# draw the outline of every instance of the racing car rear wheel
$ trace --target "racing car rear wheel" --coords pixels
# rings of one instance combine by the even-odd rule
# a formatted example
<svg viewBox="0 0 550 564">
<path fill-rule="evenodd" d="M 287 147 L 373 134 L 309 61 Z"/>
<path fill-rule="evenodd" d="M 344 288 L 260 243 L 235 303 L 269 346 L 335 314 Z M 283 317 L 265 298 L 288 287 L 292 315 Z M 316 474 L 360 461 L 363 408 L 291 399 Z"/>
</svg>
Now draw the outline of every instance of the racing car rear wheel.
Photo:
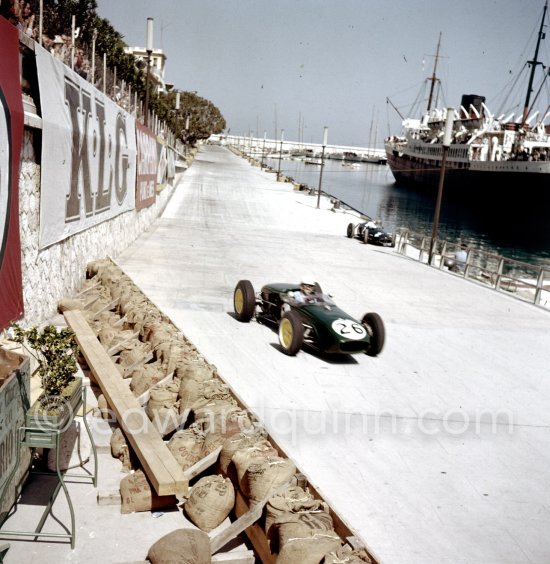
<svg viewBox="0 0 550 564">
<path fill-rule="evenodd" d="M 352 238 L 354 233 L 354 225 L 353 223 L 349 223 L 347 229 L 347 236 L 348 238 Z"/>
<path fill-rule="evenodd" d="M 236 317 L 239 321 L 248 322 L 254 315 L 256 303 L 253 286 L 249 280 L 240 280 L 235 288 L 234 295 L 234 309 Z"/>
<path fill-rule="evenodd" d="M 365 327 L 370 338 L 370 346 L 366 354 L 373 357 L 378 355 L 381 351 L 384 345 L 385 339 L 385 328 L 382 320 L 379 314 L 372 312 L 365 314 L 362 319 L 362 323 Z"/>
<path fill-rule="evenodd" d="M 363 241 L 366 245 L 368 242 L 369 230 L 365 228 L 363 232 Z"/>
<path fill-rule="evenodd" d="M 300 349 L 303 343 L 304 333 L 303 325 L 299 316 L 295 311 L 286 311 L 282 317 L 279 326 L 279 341 L 284 353 L 290 356 L 295 356 Z"/>
</svg>

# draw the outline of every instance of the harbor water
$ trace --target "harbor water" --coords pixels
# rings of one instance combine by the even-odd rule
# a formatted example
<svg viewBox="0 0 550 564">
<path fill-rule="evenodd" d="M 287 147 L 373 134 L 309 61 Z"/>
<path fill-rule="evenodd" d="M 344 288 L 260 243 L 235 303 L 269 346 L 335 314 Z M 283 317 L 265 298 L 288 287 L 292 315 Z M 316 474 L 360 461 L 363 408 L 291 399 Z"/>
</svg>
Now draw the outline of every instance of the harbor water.
<svg viewBox="0 0 550 564">
<path fill-rule="evenodd" d="M 478 202 L 468 201 L 450 201 L 443 196 L 439 224 L 438 237 L 453 242 L 464 242 L 470 247 L 533 265 L 550 266 L 550 232 L 546 218 L 530 203 L 520 201 L 522 192 L 518 192 L 518 201 L 505 206 L 500 201 L 493 205 L 480 207 Z M 404 228 L 431 236 L 435 207 L 435 195 L 397 184 L 388 166 L 368 163 L 345 163 L 341 160 L 326 159 L 322 179 L 322 190 L 360 212 L 381 221 L 387 231 Z M 319 185 L 320 165 L 309 164 L 303 159 L 283 158 L 280 163 L 281 173 L 316 190 Z M 280 167 L 278 159 L 269 158 L 264 162 L 276 170 Z"/>
</svg>

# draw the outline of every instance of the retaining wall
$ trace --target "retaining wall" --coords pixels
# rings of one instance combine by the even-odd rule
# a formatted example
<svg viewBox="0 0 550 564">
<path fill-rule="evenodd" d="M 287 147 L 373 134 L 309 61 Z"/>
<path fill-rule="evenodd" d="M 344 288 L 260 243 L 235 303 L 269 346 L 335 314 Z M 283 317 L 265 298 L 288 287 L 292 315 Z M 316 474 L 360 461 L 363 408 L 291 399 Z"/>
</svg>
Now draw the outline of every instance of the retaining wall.
<svg viewBox="0 0 550 564">
<path fill-rule="evenodd" d="M 115 257 L 138 237 L 142 233 L 148 229 L 163 210 L 181 175 L 177 175 L 173 185 L 167 185 L 157 196 L 155 204 L 139 211 L 132 210 L 39 251 L 40 191 L 40 169 L 35 152 L 35 136 L 40 135 L 40 131 L 26 125 L 22 150 L 19 185 L 20 213 L 21 257 L 23 282 L 23 294 L 25 314 L 20 323 L 26 325 L 41 323 L 55 314 L 58 302 L 62 297 L 73 294 L 81 284 L 86 271 L 86 264 L 92 260 L 109 256 Z"/>
<path fill-rule="evenodd" d="M 158 218 L 175 188 L 182 172 L 157 185 L 156 199 L 153 204 L 138 211 L 136 207 L 51 245 L 39 247 L 40 225 L 41 169 L 49 163 L 41 163 L 43 143 L 58 142 L 43 135 L 43 122 L 38 101 L 40 86 L 36 70 L 34 54 L 35 43 L 24 34 L 19 32 L 21 81 L 23 91 L 24 127 L 24 137 L 20 155 L 19 186 L 19 226 L 21 245 L 21 262 L 24 317 L 16 321 L 25 326 L 41 323 L 49 319 L 56 313 L 57 303 L 62 297 L 73 294 L 81 284 L 86 271 L 86 265 L 92 260 L 108 256 L 115 257 L 130 244 Z M 60 186 L 59 190 L 66 191 L 66 186 Z M 184 161 L 183 155 L 176 155 L 180 160 Z M 175 148 L 166 146 L 175 154 Z"/>
</svg>

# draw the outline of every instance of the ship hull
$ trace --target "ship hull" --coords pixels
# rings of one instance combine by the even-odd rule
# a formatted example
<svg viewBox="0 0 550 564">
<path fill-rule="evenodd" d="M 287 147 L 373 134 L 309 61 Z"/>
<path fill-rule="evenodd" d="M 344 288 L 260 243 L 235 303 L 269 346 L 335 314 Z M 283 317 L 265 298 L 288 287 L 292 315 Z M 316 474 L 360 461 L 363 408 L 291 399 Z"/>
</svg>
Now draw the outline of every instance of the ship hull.
<svg viewBox="0 0 550 564">
<path fill-rule="evenodd" d="M 537 162 L 519 161 L 480 162 L 447 160 L 445 170 L 444 187 L 446 196 L 460 199 L 475 196 L 477 200 L 490 200 L 512 197 L 516 202 L 519 196 L 534 196 L 539 201 L 550 202 L 550 161 L 541 161 Z M 417 158 L 391 150 L 387 150 L 388 164 L 397 183 L 424 191 L 435 192 L 439 184 L 441 169 L 441 161 Z"/>
</svg>

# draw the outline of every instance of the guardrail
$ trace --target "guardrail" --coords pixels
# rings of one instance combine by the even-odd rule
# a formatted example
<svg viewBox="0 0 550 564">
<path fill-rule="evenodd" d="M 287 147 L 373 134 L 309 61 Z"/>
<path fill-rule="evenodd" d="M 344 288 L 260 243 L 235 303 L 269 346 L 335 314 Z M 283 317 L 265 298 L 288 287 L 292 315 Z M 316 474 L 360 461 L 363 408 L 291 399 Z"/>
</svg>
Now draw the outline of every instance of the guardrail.
<svg viewBox="0 0 550 564">
<path fill-rule="evenodd" d="M 517 298 L 541 307 L 550 308 L 550 267 L 534 265 L 504 257 L 500 255 L 473 248 L 464 249 L 466 253 L 466 260 L 456 264 L 452 271 L 448 267 L 455 258 L 455 253 L 460 247 L 460 243 L 454 243 L 436 238 L 431 266 L 450 273 L 482 284 L 495 290 L 512 295 Z M 405 229 L 399 229 L 397 233 L 396 251 L 428 265 L 431 241 L 431 237 L 425 234 Z"/>
</svg>

